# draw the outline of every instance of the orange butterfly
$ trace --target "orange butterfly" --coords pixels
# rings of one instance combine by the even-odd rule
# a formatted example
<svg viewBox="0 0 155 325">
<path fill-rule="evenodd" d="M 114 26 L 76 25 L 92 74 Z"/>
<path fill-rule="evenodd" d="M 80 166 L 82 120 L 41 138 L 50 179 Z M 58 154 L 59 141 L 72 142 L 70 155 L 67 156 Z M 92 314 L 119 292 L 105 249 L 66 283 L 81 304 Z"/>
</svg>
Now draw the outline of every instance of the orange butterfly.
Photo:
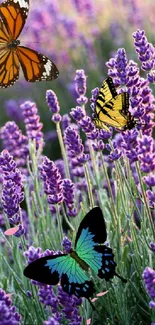
<svg viewBox="0 0 155 325">
<path fill-rule="evenodd" d="M 21 65 L 24 75 L 25 79 L 30 82 L 46 80 L 48 81 L 57 78 L 59 73 L 54 63 L 47 57 L 27 47 L 19 46 L 20 42 L 17 38 L 21 32 L 25 24 L 27 17 L 29 9 L 29 0 L 5 0 L 0 6 L 0 87 L 5 88 L 14 84 L 19 77 L 19 70 Z"/>
</svg>

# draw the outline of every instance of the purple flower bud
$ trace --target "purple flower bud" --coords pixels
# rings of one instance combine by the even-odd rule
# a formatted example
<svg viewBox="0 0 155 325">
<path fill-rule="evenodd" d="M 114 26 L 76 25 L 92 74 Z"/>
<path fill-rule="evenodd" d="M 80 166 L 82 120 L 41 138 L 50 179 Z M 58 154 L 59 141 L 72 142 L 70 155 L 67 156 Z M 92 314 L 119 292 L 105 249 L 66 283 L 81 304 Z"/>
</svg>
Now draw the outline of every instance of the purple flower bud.
<svg viewBox="0 0 155 325">
<path fill-rule="evenodd" d="M 151 242 L 150 243 L 150 247 L 153 252 L 155 252 L 155 243 Z"/>
<path fill-rule="evenodd" d="M 75 83 L 75 87 L 76 91 L 79 96 L 83 95 L 84 96 L 86 92 L 86 78 L 84 70 L 80 69 L 82 70 L 76 70 Z"/>
<path fill-rule="evenodd" d="M 29 154 L 28 147 L 28 138 L 22 134 L 21 130 L 19 128 L 16 124 L 15 122 L 8 122 L 2 127 L 1 131 L 0 136 L 2 140 L 4 148 L 8 150 L 9 152 L 13 157 L 16 161 L 18 167 L 22 167 L 26 165 L 26 161 Z"/>
<path fill-rule="evenodd" d="M 153 309 L 155 309 L 155 301 L 150 301 L 149 303 L 149 307 Z"/>
<path fill-rule="evenodd" d="M 51 204 L 57 204 L 63 201 L 62 182 L 61 176 L 58 169 L 52 161 L 46 157 L 45 156 L 42 164 L 40 167 L 41 179 L 43 180 L 45 193 L 47 194 L 48 198 L 48 202 Z"/>
<path fill-rule="evenodd" d="M 148 176 L 144 176 L 143 179 L 146 184 L 151 187 L 155 186 L 155 175 L 151 174 Z"/>
<path fill-rule="evenodd" d="M 61 324 L 56 316 L 50 316 L 48 320 L 49 321 L 45 321 L 44 320 L 43 325 L 60 325 Z"/>
<path fill-rule="evenodd" d="M 53 114 L 52 119 L 52 121 L 56 123 L 60 123 L 62 118 L 60 114 Z"/>
<path fill-rule="evenodd" d="M 62 245 L 66 254 L 69 254 L 71 250 L 72 246 L 72 244 L 70 240 L 65 236 L 62 241 Z"/>
<path fill-rule="evenodd" d="M 42 251 L 40 247 L 39 248 L 35 248 L 32 246 L 31 245 L 27 251 L 25 251 L 24 256 L 26 256 L 27 260 L 28 260 L 28 264 L 29 264 L 34 261 L 41 257 L 41 251 Z"/>
<path fill-rule="evenodd" d="M 104 140 L 110 139 L 112 136 L 112 128 L 110 128 L 109 131 L 105 131 L 104 129 L 100 130 L 99 135 L 100 138 Z"/>
<path fill-rule="evenodd" d="M 12 158 L 6 150 L 5 150 L 1 153 L 0 158 L 0 165 L 3 176 L 2 184 L 3 182 L 2 200 L 3 208 L 5 212 L 9 219 L 9 223 L 16 225 L 20 223 L 21 223 L 21 211 L 20 204 L 24 199 L 24 192 L 22 192 L 22 177 L 20 171 L 16 168 L 16 164 Z M 23 234 L 24 230 L 22 226 L 21 226 L 18 232 L 18 236 Z"/>
<path fill-rule="evenodd" d="M 32 293 L 29 291 L 27 291 L 27 296 L 30 298 L 32 298 Z"/>
<path fill-rule="evenodd" d="M 145 285 L 146 289 L 148 293 L 151 298 L 155 298 L 155 271 L 149 267 L 146 267 L 143 273 L 143 278 Z"/>
<path fill-rule="evenodd" d="M 93 143 L 92 146 L 94 150 L 94 151 L 98 152 L 99 151 L 103 151 L 105 146 L 102 140 L 98 140 L 97 143 Z"/>
<path fill-rule="evenodd" d="M 83 105 L 87 104 L 88 100 L 89 99 L 85 96 L 81 95 L 78 99 L 77 97 L 77 103 L 82 106 Z"/>
<path fill-rule="evenodd" d="M 53 115 L 54 114 L 59 113 L 60 111 L 60 107 L 56 94 L 51 90 L 47 90 L 46 95 L 46 101 L 49 108 Z"/>
<path fill-rule="evenodd" d="M 5 292 L 5 291 L 0 288 L 0 320 L 1 324 L 12 325 L 20 325 L 21 323 L 22 316 L 16 311 L 16 307 L 14 306 L 12 306 L 12 302 L 10 298 L 9 298 Z"/>
<path fill-rule="evenodd" d="M 117 160 L 122 156 L 122 152 L 118 149 L 117 148 L 115 149 L 110 153 L 109 158 L 109 159 L 113 161 Z"/>
<path fill-rule="evenodd" d="M 70 179 L 64 179 L 62 185 L 63 189 L 63 193 L 64 201 L 67 207 L 67 212 L 70 217 L 72 213 L 73 210 L 73 216 L 75 216 L 76 210 L 74 206 L 75 190 L 75 186 Z"/>
<path fill-rule="evenodd" d="M 151 191 L 152 190 L 147 190 L 146 193 L 147 197 L 149 201 L 150 207 L 151 205 L 154 209 L 155 205 L 155 192 Z"/>
<path fill-rule="evenodd" d="M 82 142 L 77 132 L 73 128 L 69 127 L 65 130 L 65 141 L 66 145 L 67 145 L 72 157 L 83 156 L 84 152 L 84 148 L 82 144 Z"/>
<path fill-rule="evenodd" d="M 71 111 L 70 115 L 77 121 L 79 121 L 83 119 L 86 114 L 85 113 L 84 109 L 78 106 L 76 108 L 72 108 Z"/>
<path fill-rule="evenodd" d="M 36 142 L 36 146 L 37 150 L 40 144 L 42 140 L 43 141 L 43 134 L 41 131 L 43 125 L 44 124 L 40 123 L 40 118 L 38 114 L 38 110 L 35 103 L 29 101 L 25 101 L 21 106 L 22 112 L 23 113 L 26 130 L 26 132 L 28 139 L 34 140 L 35 138 Z M 41 143 L 43 144 L 43 142 Z"/>
<path fill-rule="evenodd" d="M 71 119 L 68 114 L 64 114 L 62 118 L 62 127 L 64 132 L 69 125 L 70 125 L 71 121 Z"/>
</svg>

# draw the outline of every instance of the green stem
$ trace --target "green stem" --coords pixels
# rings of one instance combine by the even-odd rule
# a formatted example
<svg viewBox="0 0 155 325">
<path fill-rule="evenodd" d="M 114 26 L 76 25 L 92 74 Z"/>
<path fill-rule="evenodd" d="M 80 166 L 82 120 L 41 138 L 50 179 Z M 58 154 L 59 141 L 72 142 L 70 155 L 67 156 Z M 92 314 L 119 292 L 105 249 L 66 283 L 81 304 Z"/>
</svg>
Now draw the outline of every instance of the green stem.
<svg viewBox="0 0 155 325">
<path fill-rule="evenodd" d="M 63 237 L 63 230 L 62 225 L 61 218 L 59 210 L 59 208 L 56 204 L 57 218 L 58 226 L 59 234 L 60 244 L 61 244 Z"/>
<path fill-rule="evenodd" d="M 89 175 L 88 168 L 86 164 L 84 164 L 85 178 L 86 176 L 88 191 L 88 195 L 90 203 L 90 207 L 93 208 L 94 206 L 94 201 L 92 192 L 92 188 L 91 181 Z"/>
<path fill-rule="evenodd" d="M 145 205 L 149 221 L 150 221 L 150 227 L 151 225 L 152 232 L 154 236 L 155 239 L 155 233 L 154 226 L 151 214 L 148 203 L 146 195 L 144 188 L 144 183 L 143 185 L 142 177 L 140 169 L 139 162 L 136 162 L 136 166 L 137 172 L 139 179 L 140 184 L 143 198 Z"/>
<path fill-rule="evenodd" d="M 63 204 L 60 206 L 62 206 L 63 216 L 65 220 L 65 221 L 73 233 L 74 231 L 75 233 L 75 230 L 71 223 L 69 221 L 66 215 L 65 210 Z"/>
<path fill-rule="evenodd" d="M 67 155 L 66 153 L 64 144 L 61 130 L 60 125 L 60 123 L 57 123 L 56 125 L 56 129 L 59 141 L 61 152 L 64 162 L 65 167 L 66 177 L 70 179 L 70 174 L 69 169 L 68 165 L 69 167 Z"/>
<path fill-rule="evenodd" d="M 103 171 L 107 182 L 109 192 L 110 196 L 109 194 L 110 200 L 110 204 L 112 205 L 114 214 L 114 221 L 115 225 L 116 225 L 118 217 L 117 219 L 117 213 L 114 200 L 111 186 L 109 178 L 107 171 L 107 169 L 105 165 L 104 158 L 103 160 L 103 156 L 101 153 L 101 158 Z"/>
</svg>

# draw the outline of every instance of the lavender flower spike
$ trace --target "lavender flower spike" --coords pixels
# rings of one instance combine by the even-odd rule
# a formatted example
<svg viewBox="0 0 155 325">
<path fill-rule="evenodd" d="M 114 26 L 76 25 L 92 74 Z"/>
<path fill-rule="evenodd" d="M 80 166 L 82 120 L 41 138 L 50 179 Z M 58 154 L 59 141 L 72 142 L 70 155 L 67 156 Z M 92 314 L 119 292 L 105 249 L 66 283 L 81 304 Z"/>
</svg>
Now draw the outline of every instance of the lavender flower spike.
<svg viewBox="0 0 155 325">
<path fill-rule="evenodd" d="M 77 159 L 81 164 L 85 163 L 88 159 L 88 155 L 85 155 L 84 152 L 84 148 L 81 140 L 78 134 L 75 130 L 74 128 L 68 127 L 65 131 L 65 142 L 67 146 L 69 151 L 72 158 L 77 158 Z"/>
<path fill-rule="evenodd" d="M 68 216 L 76 216 L 77 212 L 76 208 L 74 206 L 75 189 L 75 186 L 70 179 L 64 179 L 63 182 L 63 191 L 64 201 L 67 207 L 67 212 Z"/>
<path fill-rule="evenodd" d="M 149 267 L 146 267 L 143 273 L 143 278 L 146 288 L 146 289 L 148 293 L 151 298 L 155 298 L 155 271 Z"/>
<path fill-rule="evenodd" d="M 22 177 L 20 171 L 16 168 L 16 164 L 12 158 L 6 150 L 5 150 L 1 153 L 0 158 L 0 165 L 3 176 L 3 182 L 2 201 L 4 210 L 9 219 L 9 222 L 14 225 L 17 225 L 21 223 L 21 211 L 20 204 L 24 199 L 24 194 L 22 191 Z M 21 236 L 22 232 L 22 230 L 20 234 Z"/>
<path fill-rule="evenodd" d="M 79 96 L 79 98 L 77 100 L 78 104 L 81 105 L 86 104 L 88 101 L 87 97 L 85 97 L 86 91 L 86 77 L 85 73 L 83 69 L 79 70 L 76 70 L 75 83 L 75 89 L 77 93 Z"/>
<path fill-rule="evenodd" d="M 21 105 L 22 113 L 23 113 L 26 130 L 27 135 L 28 139 L 34 140 L 35 138 L 36 144 L 36 149 L 38 149 L 40 144 L 44 144 L 43 141 L 43 134 L 41 131 L 43 125 L 40 121 L 40 118 L 38 114 L 38 110 L 35 103 L 34 103 L 30 101 L 26 101 Z"/>
<path fill-rule="evenodd" d="M 5 291 L 0 288 L 0 324 L 7 325 L 20 325 L 21 321 L 20 323 L 22 317 L 21 316 L 16 310 L 16 307 L 14 306 L 12 306 L 12 302 L 10 298 L 9 298 L 5 292 Z"/>
<path fill-rule="evenodd" d="M 45 193 L 47 194 L 48 198 L 48 202 L 51 204 L 57 204 L 62 202 L 63 201 L 62 182 L 61 176 L 59 171 L 58 169 L 52 161 L 46 157 L 45 156 L 43 163 L 40 168 L 41 178 L 43 180 Z"/>
</svg>

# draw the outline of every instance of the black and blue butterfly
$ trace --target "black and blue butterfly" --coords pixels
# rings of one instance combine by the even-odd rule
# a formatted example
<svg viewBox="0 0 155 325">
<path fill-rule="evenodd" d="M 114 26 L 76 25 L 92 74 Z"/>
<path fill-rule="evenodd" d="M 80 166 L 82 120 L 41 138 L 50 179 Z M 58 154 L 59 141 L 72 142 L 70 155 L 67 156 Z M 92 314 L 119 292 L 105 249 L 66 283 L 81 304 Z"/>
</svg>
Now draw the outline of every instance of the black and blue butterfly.
<svg viewBox="0 0 155 325">
<path fill-rule="evenodd" d="M 114 260 L 114 255 L 111 248 L 107 247 L 104 243 L 107 238 L 106 226 L 101 209 L 99 207 L 95 207 L 86 214 L 78 229 L 75 241 L 75 250 L 71 249 L 69 254 L 59 254 L 40 258 L 29 264 L 24 271 L 24 275 L 29 278 L 45 284 L 56 285 L 61 279 L 61 285 L 64 291 L 70 295 L 74 295 L 78 297 L 84 297 L 88 299 L 94 295 L 95 291 L 94 283 L 90 278 L 88 272 L 90 268 L 102 279 L 107 281 L 115 276 L 117 276 L 121 278 L 123 282 L 127 281 L 124 279 L 115 272 L 116 264 Z"/>
</svg>

